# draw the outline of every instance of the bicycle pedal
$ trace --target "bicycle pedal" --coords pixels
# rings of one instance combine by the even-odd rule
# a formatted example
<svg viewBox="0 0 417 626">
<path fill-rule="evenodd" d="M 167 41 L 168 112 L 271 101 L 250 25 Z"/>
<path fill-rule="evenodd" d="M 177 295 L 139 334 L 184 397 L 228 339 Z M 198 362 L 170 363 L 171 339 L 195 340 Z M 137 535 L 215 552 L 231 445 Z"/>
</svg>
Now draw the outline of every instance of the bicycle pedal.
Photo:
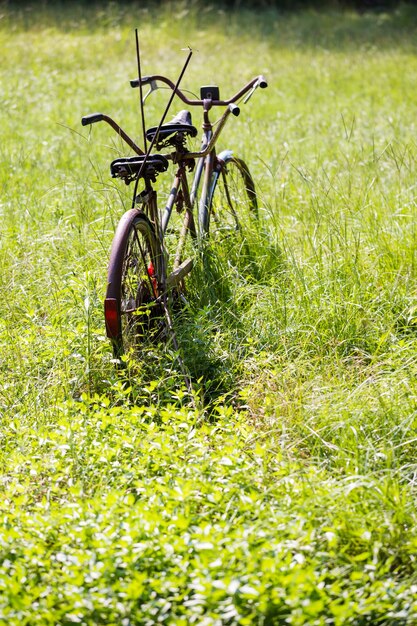
<svg viewBox="0 0 417 626">
<path fill-rule="evenodd" d="M 171 288 L 179 283 L 191 270 L 193 266 L 193 259 L 190 258 L 186 260 L 167 277 L 167 286 Z"/>
</svg>

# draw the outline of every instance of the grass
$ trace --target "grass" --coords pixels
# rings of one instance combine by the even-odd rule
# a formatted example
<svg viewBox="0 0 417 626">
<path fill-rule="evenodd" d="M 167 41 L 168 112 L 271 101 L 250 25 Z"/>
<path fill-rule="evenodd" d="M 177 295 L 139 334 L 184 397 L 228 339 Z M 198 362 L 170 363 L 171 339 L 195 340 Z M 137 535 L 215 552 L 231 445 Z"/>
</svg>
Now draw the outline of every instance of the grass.
<svg viewBox="0 0 417 626">
<path fill-rule="evenodd" d="M 0 25 L 1 64 L 0 275 L 3 304 L 0 318 L 1 422 L 0 623 L 14 624 L 355 624 L 416 624 L 416 524 L 417 301 L 416 280 L 416 10 L 407 6 L 391 14 L 239 12 L 228 15 L 210 6 L 204 25 L 197 5 L 146 9 L 110 4 L 104 8 L 79 4 L 18 8 L 2 5 Z M 182 354 L 198 395 L 194 408 L 170 348 L 151 348 L 133 370 L 128 387 L 115 372 L 101 317 L 107 259 L 115 225 L 131 198 L 109 175 L 108 162 L 124 150 L 107 128 L 82 129 L 80 116 L 97 109 L 109 113 L 139 137 L 137 98 L 126 82 L 135 74 L 133 28 L 140 26 L 145 71 L 176 76 L 184 57 L 181 48 L 191 44 L 196 50 L 184 84 L 195 90 L 202 84 L 218 83 L 225 96 L 260 71 L 269 78 L 269 90 L 257 93 L 226 131 L 224 142 L 248 161 L 257 184 L 261 208 L 260 228 L 249 234 L 245 253 L 230 266 L 226 249 L 213 249 L 199 264 L 189 283 L 190 306 L 176 323 Z M 156 123 L 165 94 L 148 101 L 148 125 Z"/>
</svg>

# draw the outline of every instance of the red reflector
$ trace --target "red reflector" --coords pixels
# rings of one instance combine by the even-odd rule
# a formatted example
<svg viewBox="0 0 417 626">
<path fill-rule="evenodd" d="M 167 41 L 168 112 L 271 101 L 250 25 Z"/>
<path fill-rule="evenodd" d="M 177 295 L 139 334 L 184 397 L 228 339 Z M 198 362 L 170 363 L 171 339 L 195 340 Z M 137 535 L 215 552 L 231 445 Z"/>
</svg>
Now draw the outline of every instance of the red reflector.
<svg viewBox="0 0 417 626">
<path fill-rule="evenodd" d="M 150 261 L 148 265 L 148 269 L 147 269 L 149 277 L 150 277 L 152 285 L 155 298 L 158 298 L 158 284 L 157 280 L 155 276 L 155 270 L 152 261 Z"/>
<path fill-rule="evenodd" d="M 117 338 L 119 334 L 119 314 L 118 303 L 115 298 L 106 298 L 104 302 L 104 311 L 106 326 L 106 333 L 109 338 Z"/>
</svg>

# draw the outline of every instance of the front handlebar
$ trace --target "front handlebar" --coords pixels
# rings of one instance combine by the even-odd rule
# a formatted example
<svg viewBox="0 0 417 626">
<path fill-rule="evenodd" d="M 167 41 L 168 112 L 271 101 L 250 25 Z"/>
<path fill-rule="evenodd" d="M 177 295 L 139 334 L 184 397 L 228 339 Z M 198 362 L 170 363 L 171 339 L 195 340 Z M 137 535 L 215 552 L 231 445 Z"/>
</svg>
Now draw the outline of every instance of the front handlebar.
<svg viewBox="0 0 417 626">
<path fill-rule="evenodd" d="M 254 91 L 257 87 L 264 88 L 268 86 L 267 82 L 263 76 L 259 75 L 253 79 L 231 98 L 227 100 L 210 100 L 210 104 L 213 106 L 225 106 L 233 104 L 241 98 L 251 90 Z M 159 75 L 148 76 L 142 77 L 141 81 L 137 78 L 130 81 L 131 88 L 138 88 L 141 82 L 142 86 L 155 84 L 157 81 L 162 82 L 169 86 L 173 90 L 175 90 L 175 85 L 169 78 Z M 186 104 L 192 106 L 204 106 L 204 100 L 191 99 L 187 98 L 181 90 L 177 88 L 176 91 L 176 95 Z"/>
<path fill-rule="evenodd" d="M 239 116 L 240 108 L 234 103 L 247 94 L 243 102 L 247 102 L 257 88 L 267 88 L 267 82 L 262 75 L 255 77 L 229 100 L 213 100 L 209 99 L 197 100 L 191 100 L 185 96 L 183 92 L 177 88 L 173 82 L 165 76 L 154 75 L 141 78 L 141 85 L 150 85 L 155 90 L 156 80 L 167 84 L 184 103 L 195 106 L 203 106 L 206 116 L 209 109 L 213 106 L 227 106 L 228 108 L 221 118 L 216 130 L 209 143 L 201 153 L 189 153 L 188 158 L 205 156 L 212 148 L 226 121 L 228 115 L 231 113 L 235 116 Z M 108 123 L 116 132 L 138 155 L 143 156 L 144 152 L 111 117 L 101 113 L 93 113 L 82 118 L 82 125 L 87 126 L 102 121 Z M 139 79 L 135 79 L 130 81 L 132 88 L 139 87 Z"/>
</svg>

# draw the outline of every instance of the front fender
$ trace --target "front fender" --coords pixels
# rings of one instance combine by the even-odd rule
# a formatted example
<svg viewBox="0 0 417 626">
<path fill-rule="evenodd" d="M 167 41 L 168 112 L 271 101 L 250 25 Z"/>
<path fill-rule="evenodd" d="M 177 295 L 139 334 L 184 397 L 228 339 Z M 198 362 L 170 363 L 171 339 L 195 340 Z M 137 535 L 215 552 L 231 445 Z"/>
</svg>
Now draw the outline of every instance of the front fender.
<svg viewBox="0 0 417 626">
<path fill-rule="evenodd" d="M 219 173 L 224 165 L 228 163 L 233 157 L 233 151 L 231 150 L 225 150 L 221 152 L 221 153 L 217 155 L 216 161 L 216 165 L 214 169 Z"/>
</svg>

